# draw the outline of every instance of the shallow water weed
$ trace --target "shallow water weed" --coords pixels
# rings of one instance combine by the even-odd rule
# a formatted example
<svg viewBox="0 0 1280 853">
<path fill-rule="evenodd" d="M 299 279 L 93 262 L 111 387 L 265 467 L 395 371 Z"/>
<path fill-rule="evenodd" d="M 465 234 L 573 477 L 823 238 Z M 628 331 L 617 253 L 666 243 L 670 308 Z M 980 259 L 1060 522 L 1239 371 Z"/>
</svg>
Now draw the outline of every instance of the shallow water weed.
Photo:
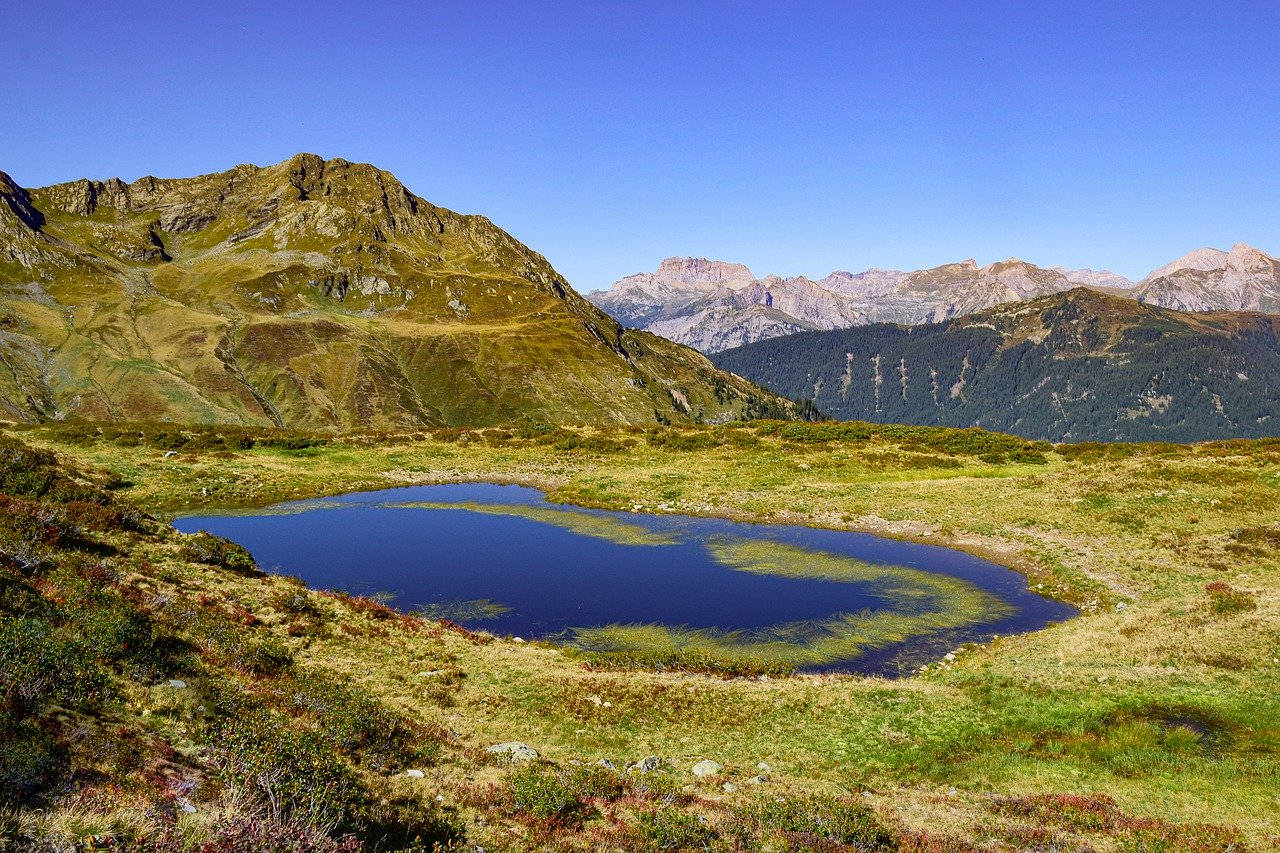
<svg viewBox="0 0 1280 853">
<path fill-rule="evenodd" d="M 497 504 L 473 502 L 443 503 L 423 502 L 392 504 L 399 508 L 418 509 L 461 510 L 484 514 L 524 518 L 533 521 L 552 525 L 579 535 L 605 540 L 620 545 L 655 546 L 676 544 L 679 540 L 670 534 L 653 531 L 641 525 L 624 522 L 604 516 L 590 515 L 580 511 L 555 509 L 544 507 L 515 504 Z"/>
<path fill-rule="evenodd" d="M 886 609 L 833 614 L 825 619 L 795 621 L 753 630 L 723 630 L 714 628 L 649 624 L 615 625 L 574 628 L 570 635 L 575 646 L 592 652 L 651 657 L 660 661 L 665 654 L 802 668 L 854 660 L 871 650 L 897 644 L 925 634 L 997 619 L 1011 612 L 1011 608 L 991 594 L 960 579 L 908 567 L 884 565 L 775 542 L 718 537 L 705 542 L 715 561 L 735 570 L 761 574 L 869 585 L 887 605 Z"/>
</svg>

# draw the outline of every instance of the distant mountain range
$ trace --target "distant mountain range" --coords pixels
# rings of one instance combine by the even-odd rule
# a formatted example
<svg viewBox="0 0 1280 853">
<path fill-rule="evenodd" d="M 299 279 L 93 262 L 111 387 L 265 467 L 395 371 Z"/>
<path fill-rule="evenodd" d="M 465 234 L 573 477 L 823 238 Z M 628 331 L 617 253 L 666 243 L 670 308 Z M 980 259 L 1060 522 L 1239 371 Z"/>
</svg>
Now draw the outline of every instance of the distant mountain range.
<svg viewBox="0 0 1280 853">
<path fill-rule="evenodd" d="M 340 429 L 553 421 L 637 422 L 715 420 L 764 414 L 788 416 L 791 404 L 715 369 L 703 355 L 654 335 L 625 329 L 574 292 L 546 260 L 483 217 L 455 214 L 414 195 L 391 174 L 371 166 L 303 153 L 272 167 L 246 165 L 196 178 L 76 181 L 28 191 L 0 172 L 0 416 L 22 420 L 69 418 L 221 422 Z"/>
<path fill-rule="evenodd" d="M 744 265 L 687 258 L 667 258 L 656 272 L 627 276 L 605 290 L 587 294 L 587 298 L 629 327 L 645 329 L 706 352 L 714 352 L 760 340 L 805 331 L 845 328 L 880 322 L 907 324 L 938 322 L 1003 304 L 1062 292 L 1081 286 L 1159 306 L 1198 311 L 1237 310 L 1280 311 L 1280 261 L 1242 243 L 1229 252 L 1202 248 L 1156 270 L 1137 284 L 1108 271 L 1044 268 L 1015 258 L 981 267 L 972 259 L 914 272 L 874 269 L 859 273 L 837 271 L 817 281 L 801 277 L 756 279 Z"/>
<path fill-rule="evenodd" d="M 961 427 L 977 426 L 1050 441 L 1113 440 L 1196 440 L 1280 435 L 1280 315 L 1236 312 L 1184 313 L 1081 287 L 1067 291 L 991 308 L 940 323 L 910 326 L 879 324 L 841 330 L 794 334 L 716 353 L 712 359 L 721 367 L 793 397 L 808 397 L 837 419 Z M 1204 293 L 1205 274 L 1224 270 L 1175 267 L 1142 284 L 1143 289 L 1185 285 L 1180 294 Z M 1237 246 L 1219 280 L 1234 274 L 1231 266 L 1247 254 Z"/>
</svg>

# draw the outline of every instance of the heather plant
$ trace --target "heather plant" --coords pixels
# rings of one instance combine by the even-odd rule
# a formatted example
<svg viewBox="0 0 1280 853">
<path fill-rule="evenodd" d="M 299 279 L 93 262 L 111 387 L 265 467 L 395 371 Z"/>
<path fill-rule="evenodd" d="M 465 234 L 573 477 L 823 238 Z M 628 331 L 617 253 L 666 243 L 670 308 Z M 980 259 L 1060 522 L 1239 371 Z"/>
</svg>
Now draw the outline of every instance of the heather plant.
<svg viewBox="0 0 1280 853">
<path fill-rule="evenodd" d="M 896 845 L 894 835 L 870 807 L 854 800 L 822 795 L 796 797 L 767 798 L 739 810 L 737 816 L 739 823 L 751 828 L 758 837 L 777 837 L 791 850 L 812 849 L 826 841 L 850 845 L 860 851 L 893 850 Z"/>
</svg>

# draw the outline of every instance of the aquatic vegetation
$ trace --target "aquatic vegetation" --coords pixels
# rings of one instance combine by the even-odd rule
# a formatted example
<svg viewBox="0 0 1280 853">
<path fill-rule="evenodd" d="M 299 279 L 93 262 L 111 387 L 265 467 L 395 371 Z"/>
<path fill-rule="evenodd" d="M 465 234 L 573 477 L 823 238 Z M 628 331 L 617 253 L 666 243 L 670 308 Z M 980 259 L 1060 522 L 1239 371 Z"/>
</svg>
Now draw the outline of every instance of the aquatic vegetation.
<svg viewBox="0 0 1280 853">
<path fill-rule="evenodd" d="M 886 603 L 885 609 L 833 614 L 827 619 L 787 622 L 761 629 L 727 631 L 714 628 L 649 624 L 574 628 L 570 641 L 584 650 L 612 655 L 625 652 L 640 661 L 646 656 L 659 661 L 672 653 L 700 657 L 780 664 L 798 668 L 816 667 L 855 660 L 869 650 L 897 644 L 928 633 L 998 619 L 1013 609 L 993 595 L 960 579 L 908 567 L 877 564 L 776 542 L 719 537 L 706 541 L 706 546 L 717 562 L 738 571 L 804 579 L 865 584 Z"/>
<path fill-rule="evenodd" d="M 441 503 L 433 502 L 413 502 L 388 505 L 402 508 L 423 509 L 442 509 L 465 510 L 477 513 L 525 518 L 532 521 L 553 525 L 579 535 L 600 539 L 623 545 L 655 546 L 676 544 L 679 540 L 670 534 L 653 531 L 641 525 L 622 521 L 605 516 L 588 514 L 579 510 L 560 510 L 546 507 L 516 504 L 494 504 L 474 502 Z"/>
<path fill-rule="evenodd" d="M 512 611 L 511 607 L 486 598 L 458 600 L 431 603 L 420 606 L 416 612 L 421 618 L 429 620 L 447 620 L 460 623 L 480 621 L 494 619 Z"/>
</svg>

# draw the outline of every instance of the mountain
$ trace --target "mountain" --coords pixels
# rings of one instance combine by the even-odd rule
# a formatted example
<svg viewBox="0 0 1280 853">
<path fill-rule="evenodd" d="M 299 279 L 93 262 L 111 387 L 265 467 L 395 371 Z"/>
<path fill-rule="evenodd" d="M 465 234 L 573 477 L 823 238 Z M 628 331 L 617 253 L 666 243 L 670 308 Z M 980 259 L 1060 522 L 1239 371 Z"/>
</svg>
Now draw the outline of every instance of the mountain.
<svg viewBox="0 0 1280 853">
<path fill-rule="evenodd" d="M 1212 248 L 1202 248 L 1152 272 L 1136 288 L 1133 295 L 1141 301 L 1166 307 L 1190 311 L 1260 311 L 1280 314 L 1280 260 L 1240 242 L 1228 252 Z"/>
<path fill-rule="evenodd" d="M 28 191 L 0 172 L 0 411 L 10 418 L 162 419 L 348 429 L 540 421 L 638 422 L 725 419 L 759 413 L 786 414 L 784 401 L 719 372 L 701 355 L 655 335 L 625 329 L 575 293 L 547 261 L 481 216 L 460 215 L 416 197 L 391 174 L 368 165 L 302 154 L 267 169 L 249 165 L 195 178 L 76 181 Z"/>
<path fill-rule="evenodd" d="M 1007 302 L 1068 290 L 1077 285 L 1063 271 L 1044 269 L 1016 258 L 979 268 L 974 259 L 914 272 L 874 269 L 855 274 L 838 270 L 816 281 L 801 277 L 770 276 L 756 281 L 744 266 L 691 258 L 669 258 L 653 273 L 641 273 L 621 279 L 607 290 L 588 294 L 588 299 L 626 325 L 644 329 L 709 353 L 752 342 L 802 331 L 843 328 L 877 322 L 917 323 L 943 320 Z M 1078 270 L 1078 274 L 1101 278 L 1112 274 Z"/>
<path fill-rule="evenodd" d="M 941 323 L 912 326 L 880 324 L 842 330 L 804 333 L 760 342 L 713 355 L 719 366 L 793 397 L 812 397 L 818 407 L 840 419 L 962 427 L 977 426 L 1055 442 L 1088 440 L 1177 441 L 1280 435 L 1280 316 L 1251 313 L 1182 313 L 1083 288 L 1000 306 Z"/>
<path fill-rule="evenodd" d="M 1127 278 L 1107 270 L 1080 269 L 1076 270 L 1069 270 L 1061 266 L 1054 266 L 1049 269 L 1062 275 L 1069 281 L 1075 284 L 1100 289 L 1108 289 L 1114 291 L 1125 291 L 1133 287 L 1135 283 Z"/>
</svg>

